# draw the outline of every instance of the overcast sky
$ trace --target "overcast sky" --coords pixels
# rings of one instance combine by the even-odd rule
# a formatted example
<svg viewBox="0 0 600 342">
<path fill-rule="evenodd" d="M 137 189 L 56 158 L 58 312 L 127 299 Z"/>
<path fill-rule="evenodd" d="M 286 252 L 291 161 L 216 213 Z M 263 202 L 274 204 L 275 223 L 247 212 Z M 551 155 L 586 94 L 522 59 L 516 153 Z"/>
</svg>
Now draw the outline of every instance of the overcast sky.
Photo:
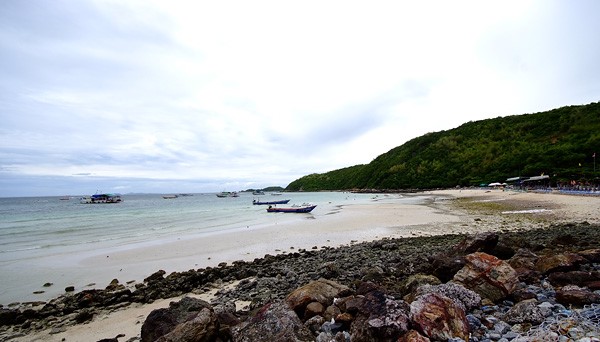
<svg viewBox="0 0 600 342">
<path fill-rule="evenodd" d="M 586 104 L 600 100 L 600 1 L 326 1 L 180 1 L 2 0 L 0 8 L 0 196 L 91 194 L 95 192 L 205 192 L 283 186 L 302 176 L 369 162 L 379 155 L 425 133 L 454 128 L 466 122 L 501 116 L 538 112 L 568 105 Z"/>
</svg>

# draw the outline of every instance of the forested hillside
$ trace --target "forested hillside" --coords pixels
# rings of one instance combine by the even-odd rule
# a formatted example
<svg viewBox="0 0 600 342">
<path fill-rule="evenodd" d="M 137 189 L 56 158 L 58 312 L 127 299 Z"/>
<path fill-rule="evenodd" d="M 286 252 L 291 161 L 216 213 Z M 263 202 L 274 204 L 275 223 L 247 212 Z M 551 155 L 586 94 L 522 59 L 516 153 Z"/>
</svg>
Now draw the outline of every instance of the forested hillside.
<svg viewBox="0 0 600 342">
<path fill-rule="evenodd" d="M 358 165 L 321 174 L 310 174 L 290 183 L 285 190 L 292 191 L 342 190 L 355 189 L 423 189 L 443 187 L 468 186 L 505 180 L 510 177 L 523 176 L 550 175 L 553 180 L 592 179 L 600 176 L 598 164 L 594 173 L 593 154 L 600 151 L 600 103 L 564 107 L 541 113 L 510 116 L 465 123 L 454 129 L 432 133 L 413 139 L 379 156 L 367 165 Z"/>
</svg>

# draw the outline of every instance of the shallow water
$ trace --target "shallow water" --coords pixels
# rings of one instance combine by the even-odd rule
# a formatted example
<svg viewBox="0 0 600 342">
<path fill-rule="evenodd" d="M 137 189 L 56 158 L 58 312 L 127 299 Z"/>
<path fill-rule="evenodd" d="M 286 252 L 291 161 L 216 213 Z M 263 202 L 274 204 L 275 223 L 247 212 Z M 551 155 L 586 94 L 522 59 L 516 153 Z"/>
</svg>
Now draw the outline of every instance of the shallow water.
<svg viewBox="0 0 600 342">
<path fill-rule="evenodd" d="M 64 277 L 71 278 L 80 276 L 79 272 L 93 272 L 93 270 L 73 270 L 73 274 L 69 274 L 68 265 L 92 253 L 96 254 L 111 250 L 133 248 L 137 245 L 155 244 L 247 227 L 258 227 L 307 218 L 317 218 L 334 213 L 343 205 L 367 203 L 388 198 L 382 195 L 355 194 L 336 192 L 321 192 L 317 193 L 285 193 L 280 196 L 263 195 L 255 196 L 249 193 L 241 193 L 239 198 L 219 198 L 212 194 L 197 194 L 164 200 L 159 194 L 123 195 L 123 202 L 114 204 L 81 204 L 77 198 L 66 201 L 56 197 L 24 198 L 0 198 L 0 277 L 3 285 L 0 289 L 0 304 L 18 301 L 44 300 L 54 293 L 64 290 L 40 288 L 49 278 Z M 296 214 L 266 213 L 266 206 L 252 204 L 252 199 L 269 200 L 291 199 L 289 205 L 310 202 L 318 206 L 311 214 Z M 68 267 L 64 274 L 49 276 L 45 271 L 58 263 Z M 33 290 L 45 290 L 44 294 L 32 295 Z M 414 198 L 407 198 L 406 203 L 415 202 Z"/>
</svg>

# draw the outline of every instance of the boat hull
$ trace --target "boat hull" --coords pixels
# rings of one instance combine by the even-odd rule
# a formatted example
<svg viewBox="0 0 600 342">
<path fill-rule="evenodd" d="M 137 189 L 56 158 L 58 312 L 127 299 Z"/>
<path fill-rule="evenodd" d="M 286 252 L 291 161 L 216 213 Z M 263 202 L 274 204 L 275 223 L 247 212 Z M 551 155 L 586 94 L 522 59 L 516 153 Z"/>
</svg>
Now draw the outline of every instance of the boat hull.
<svg viewBox="0 0 600 342">
<path fill-rule="evenodd" d="M 295 213 L 308 213 L 312 211 L 316 206 L 317 205 L 312 205 L 314 206 L 295 207 L 283 208 L 271 207 L 267 208 L 267 212 L 274 212 Z"/>
<path fill-rule="evenodd" d="M 271 205 L 282 204 L 286 204 L 290 201 L 289 199 L 287 200 L 270 201 L 260 202 L 262 201 L 253 200 L 253 205 Z"/>
</svg>

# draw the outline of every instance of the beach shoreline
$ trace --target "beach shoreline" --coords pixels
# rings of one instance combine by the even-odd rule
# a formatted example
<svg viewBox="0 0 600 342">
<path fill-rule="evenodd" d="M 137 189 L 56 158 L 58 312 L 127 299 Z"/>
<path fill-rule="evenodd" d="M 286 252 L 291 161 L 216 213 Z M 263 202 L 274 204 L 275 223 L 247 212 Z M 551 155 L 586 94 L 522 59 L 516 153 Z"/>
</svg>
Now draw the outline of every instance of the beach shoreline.
<svg viewBox="0 0 600 342">
<path fill-rule="evenodd" d="M 137 256 L 143 256 L 150 268 L 153 258 L 164 256 L 168 249 L 180 250 L 179 258 L 209 258 L 212 265 L 262 257 L 266 254 L 286 253 L 304 249 L 337 247 L 350 244 L 381 239 L 449 234 L 461 234 L 491 231 L 528 229 L 558 222 L 582 222 L 599 223 L 600 199 L 565 195 L 524 193 L 496 190 L 444 190 L 423 192 L 427 199 L 422 205 L 402 206 L 386 200 L 368 205 L 348 205 L 335 214 L 329 215 L 310 227 L 285 227 L 289 239 L 277 239 L 279 227 L 235 233 L 237 240 L 227 240 L 227 244 L 214 243 L 211 250 L 201 256 L 195 256 L 194 251 L 197 241 L 175 242 L 167 246 L 162 246 L 162 251 L 121 251 L 110 256 L 110 262 L 123 266 L 125 262 Z M 144 305 L 133 304 L 123 309 L 101 315 L 85 325 L 70 326 L 66 331 L 54 334 L 44 330 L 27 337 L 27 340 L 60 341 L 65 340 L 91 340 L 124 334 L 128 338 L 139 335 L 141 323 L 152 309 L 166 306 L 176 298 L 171 298 Z M 102 258 L 91 258 L 86 260 L 85 267 L 104 267 Z M 256 238 L 261 235 L 260 244 L 253 245 L 248 239 L 252 234 Z M 246 249 L 227 250 L 231 243 Z M 149 276 L 156 268 L 144 275 Z"/>
</svg>

